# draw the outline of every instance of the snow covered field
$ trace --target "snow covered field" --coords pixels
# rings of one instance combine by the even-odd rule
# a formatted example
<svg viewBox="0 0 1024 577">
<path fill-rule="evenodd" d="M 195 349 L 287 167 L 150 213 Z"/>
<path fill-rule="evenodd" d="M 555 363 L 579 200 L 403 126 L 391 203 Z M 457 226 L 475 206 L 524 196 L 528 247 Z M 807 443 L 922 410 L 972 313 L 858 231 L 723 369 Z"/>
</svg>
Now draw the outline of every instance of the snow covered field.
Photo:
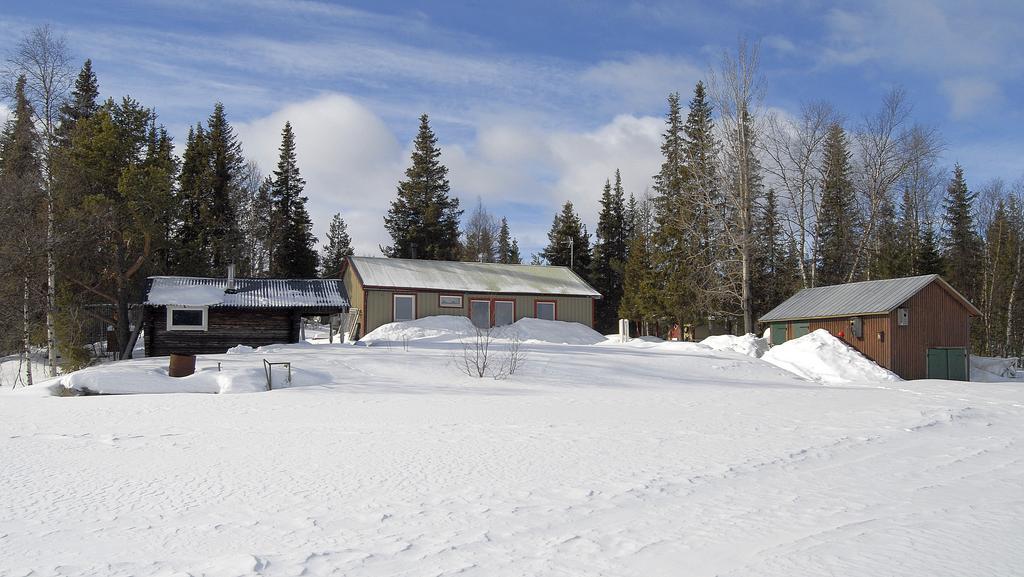
<svg viewBox="0 0 1024 577">
<path fill-rule="evenodd" d="M 236 390 L 261 384 L 263 359 L 294 362 L 297 386 L 264 393 L 224 395 L 180 394 L 43 398 L 20 392 L 0 396 L 0 575 L 418 576 L 745 575 L 1018 575 L 1024 565 L 1024 432 L 1024 389 L 1020 384 L 876 381 L 823 386 L 741 352 L 748 344 L 703 345 L 655 342 L 555 344 L 524 334 L 527 362 L 508 380 L 469 378 L 454 367 L 462 346 L 448 333 L 423 329 L 423 339 L 380 340 L 371 346 L 303 344 L 200 358 L 196 382 L 212 378 L 219 360 Z M 159 381 L 167 359 L 142 359 L 86 370 L 112 387 Z M 570 341 L 568 332 L 553 331 L 549 340 Z"/>
</svg>

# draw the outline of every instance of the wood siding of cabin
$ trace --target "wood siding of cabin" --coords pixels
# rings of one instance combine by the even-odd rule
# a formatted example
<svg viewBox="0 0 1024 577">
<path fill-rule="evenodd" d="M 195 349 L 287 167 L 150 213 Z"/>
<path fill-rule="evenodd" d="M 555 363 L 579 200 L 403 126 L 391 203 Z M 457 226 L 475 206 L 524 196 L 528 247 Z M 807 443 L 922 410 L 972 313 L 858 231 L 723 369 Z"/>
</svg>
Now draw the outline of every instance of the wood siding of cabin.
<svg viewBox="0 0 1024 577">
<path fill-rule="evenodd" d="M 204 331 L 166 331 L 166 307 L 148 307 L 146 312 L 144 344 L 147 356 L 166 356 L 172 353 L 197 354 L 213 354 L 222 353 L 239 344 L 255 347 L 273 344 L 298 342 L 300 316 L 290 310 L 272 309 L 231 309 L 209 308 L 208 329 Z"/>
<path fill-rule="evenodd" d="M 823 329 L 837 337 L 843 332 L 842 340 L 856 349 L 886 369 L 893 370 L 892 344 L 889 315 L 877 315 L 873 316 L 862 316 L 863 324 L 862 338 L 854 338 L 850 322 L 852 317 L 825 319 L 814 319 L 809 321 L 810 331 Z M 881 331 L 883 339 L 879 340 L 878 335 Z M 792 325 L 788 333 L 792 336 Z"/>
<path fill-rule="evenodd" d="M 908 326 L 897 326 L 896 311 L 892 312 L 890 316 L 894 332 L 893 345 L 893 371 L 905 379 L 922 379 L 927 377 L 927 349 L 942 347 L 964 347 L 970 353 L 970 314 L 963 304 L 944 289 L 938 283 L 932 282 L 904 304 L 909 313 Z"/>
<path fill-rule="evenodd" d="M 535 301 L 555 301 L 557 314 L 556 320 L 576 322 L 589 326 L 593 326 L 593 299 L 588 297 L 577 297 L 538 295 L 481 293 L 466 293 L 455 291 L 423 291 L 381 290 L 367 289 L 366 294 L 366 305 L 363 318 L 365 323 L 361 336 L 384 324 L 393 322 L 393 294 L 416 294 L 416 318 L 441 315 L 469 316 L 470 300 L 515 300 L 515 320 L 535 317 L 534 306 Z M 463 296 L 463 304 L 461 308 L 440 307 L 438 298 L 441 294 Z M 354 288 L 357 284 L 349 285 L 346 278 L 346 284 L 349 288 L 350 299 L 354 299 L 354 293 L 359 292 L 361 297 L 362 290 Z"/>
</svg>

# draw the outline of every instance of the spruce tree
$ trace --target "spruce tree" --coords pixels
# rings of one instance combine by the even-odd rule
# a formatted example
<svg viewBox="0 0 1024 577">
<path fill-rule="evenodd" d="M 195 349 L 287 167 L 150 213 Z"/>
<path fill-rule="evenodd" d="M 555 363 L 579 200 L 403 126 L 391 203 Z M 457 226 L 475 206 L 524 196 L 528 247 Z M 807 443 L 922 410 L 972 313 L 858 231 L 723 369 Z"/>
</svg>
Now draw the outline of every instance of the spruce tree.
<svg viewBox="0 0 1024 577">
<path fill-rule="evenodd" d="M 59 123 L 56 132 L 56 136 L 59 146 L 66 147 L 70 145 L 70 138 L 76 124 L 79 120 L 89 118 L 99 110 L 98 98 L 99 92 L 97 78 L 92 69 L 91 60 L 87 59 L 84 63 L 73 88 L 68 101 L 59 108 Z"/>
<path fill-rule="evenodd" d="M 593 253 L 591 278 L 594 286 L 604 297 L 595 304 L 595 328 L 605 333 L 614 329 L 623 290 L 623 276 L 626 257 L 625 214 L 624 194 L 620 172 L 616 170 L 614 187 L 606 180 L 602 195 Z"/>
<path fill-rule="evenodd" d="M 922 230 L 918 218 L 918 214 L 915 197 L 910 188 L 906 186 L 903 193 L 897 221 L 897 235 L 898 249 L 895 259 L 898 272 L 895 277 L 911 276 L 919 274 L 918 264 L 921 247 Z"/>
<path fill-rule="evenodd" d="M 214 272 L 219 273 L 230 263 L 236 262 L 239 258 L 240 232 L 238 226 L 237 210 L 233 202 L 236 195 L 235 190 L 239 187 L 244 163 L 240 145 L 232 127 L 227 120 L 223 104 L 218 102 L 207 122 L 206 138 L 208 158 L 209 211 L 205 225 L 211 257 L 211 267 Z"/>
<path fill-rule="evenodd" d="M 500 254 L 499 240 L 500 234 L 499 224 L 483 205 L 482 200 L 478 199 L 478 205 L 467 221 L 464 233 L 465 240 L 462 246 L 462 260 L 473 262 L 499 262 Z"/>
<path fill-rule="evenodd" d="M 430 127 L 428 115 L 424 114 L 420 118 L 419 132 L 415 140 L 411 166 L 405 172 L 406 179 L 399 183 L 396 197 L 384 219 L 386 228 L 392 239 L 391 247 L 381 247 L 383 253 L 390 258 L 415 258 L 431 260 L 456 260 L 459 254 L 459 222 L 462 212 L 459 208 L 459 200 L 449 196 L 450 186 L 447 176 L 448 169 L 440 162 L 441 149 L 437 146 L 437 139 Z"/>
<path fill-rule="evenodd" d="M 213 274 L 211 266 L 212 259 L 207 226 L 211 203 L 208 195 L 209 187 L 209 146 L 205 130 L 200 123 L 189 129 L 182 158 L 181 169 L 178 175 L 178 183 L 175 206 L 178 224 L 173 234 L 173 252 L 171 268 L 175 274 L 202 276 Z"/>
<path fill-rule="evenodd" d="M 769 188 L 765 196 L 765 201 L 755 226 L 755 235 L 759 240 L 755 253 L 753 281 L 754 289 L 753 300 L 755 317 L 759 317 L 773 308 L 792 295 L 798 287 L 799 281 L 798 264 L 795 259 L 795 247 L 785 241 L 775 189 Z"/>
<path fill-rule="evenodd" d="M 919 250 L 915 256 L 915 268 L 916 274 L 922 275 L 935 274 L 945 274 L 945 264 L 936 237 L 934 224 L 930 220 L 925 222 L 921 234 Z"/>
<path fill-rule="evenodd" d="M 974 301 L 979 295 L 979 280 L 981 269 L 981 242 L 975 227 L 972 203 L 977 196 L 968 189 L 962 168 L 958 163 L 954 168 L 953 176 L 947 188 L 945 200 L 944 235 L 942 246 L 946 280 L 970 301 Z"/>
<path fill-rule="evenodd" d="M 875 253 L 870 260 L 870 276 L 871 280 L 899 278 L 909 275 L 908 263 L 909 248 L 902 245 L 899 225 L 893 203 L 888 199 L 882 199 L 875 215 L 875 226 L 876 244 L 874 249 Z"/>
<path fill-rule="evenodd" d="M 342 218 L 340 213 L 336 213 L 333 217 L 326 235 L 326 243 L 320 260 L 321 264 L 321 277 L 326 278 L 334 278 L 338 277 L 345 258 L 354 254 L 346 224 Z"/>
<path fill-rule="evenodd" d="M 274 208 L 274 219 L 277 229 L 273 232 L 277 243 L 274 252 L 271 270 L 271 276 L 298 278 L 313 278 L 317 272 L 317 255 L 313 247 L 316 241 L 312 233 L 312 223 L 306 208 L 307 198 L 302 195 L 305 183 L 301 177 L 297 162 L 295 148 L 295 139 L 290 122 L 286 122 L 282 134 L 282 140 L 277 168 L 273 173 L 273 180 L 270 192 Z"/>
<path fill-rule="evenodd" d="M 653 269 L 663 290 L 658 293 L 657 300 L 661 315 L 681 324 L 693 320 L 697 313 L 694 306 L 696 300 L 695 283 L 693 277 L 693 258 L 692 245 L 695 206 L 686 195 L 684 177 L 686 153 L 686 143 L 678 93 L 671 93 L 668 99 L 669 108 L 666 117 L 661 147 L 663 161 L 659 173 L 654 176 L 654 212 L 655 225 L 651 255 Z"/>
<path fill-rule="evenodd" d="M 632 204 L 631 235 L 628 244 L 628 249 L 623 278 L 623 294 L 618 311 L 618 317 L 629 319 L 635 323 L 642 334 L 650 334 L 645 329 L 647 322 L 658 318 L 657 295 L 660 289 L 653 271 L 652 249 L 653 251 L 652 232 L 654 227 L 652 203 L 646 199 L 636 202 L 634 197 Z"/>
<path fill-rule="evenodd" d="M 521 258 L 519 251 L 517 240 L 512 238 L 508 224 L 507 219 L 502 216 L 498 237 L 497 254 L 498 252 L 498 262 L 506 264 L 521 264 Z"/>
<path fill-rule="evenodd" d="M 819 257 L 817 280 L 819 285 L 832 285 L 844 282 L 850 273 L 854 259 L 856 210 L 853 184 L 851 178 L 850 158 L 845 132 L 839 124 L 833 124 L 829 129 L 824 145 L 824 158 L 822 192 L 818 218 L 818 246 L 817 253 Z"/>
<path fill-rule="evenodd" d="M 548 265 L 569 267 L 583 278 L 588 278 L 591 258 L 589 236 L 584 225 L 575 211 L 570 200 L 563 205 L 562 211 L 555 216 L 551 229 L 548 234 L 549 243 L 541 253 Z"/>
</svg>

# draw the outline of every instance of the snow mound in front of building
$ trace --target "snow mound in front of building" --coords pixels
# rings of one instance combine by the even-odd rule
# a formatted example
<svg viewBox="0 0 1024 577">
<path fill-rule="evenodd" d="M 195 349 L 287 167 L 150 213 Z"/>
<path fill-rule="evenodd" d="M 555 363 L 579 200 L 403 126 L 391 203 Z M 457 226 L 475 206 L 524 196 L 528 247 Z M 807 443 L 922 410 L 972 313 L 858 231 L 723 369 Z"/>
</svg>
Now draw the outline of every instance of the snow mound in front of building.
<svg viewBox="0 0 1024 577">
<path fill-rule="evenodd" d="M 514 334 L 521 340 L 559 344 L 582 345 L 591 345 L 606 342 L 608 338 L 589 327 L 577 322 L 554 321 L 532 318 L 522 318 L 511 325 L 496 329 L 497 337 L 502 338 L 511 338 Z"/>
<path fill-rule="evenodd" d="M 360 342 L 369 345 L 379 342 L 401 342 L 428 339 L 439 342 L 463 340 L 475 336 L 477 330 L 468 317 L 450 315 L 442 315 L 421 318 L 411 321 L 395 322 L 383 325 L 363 337 Z M 589 345 L 606 341 L 606 337 L 586 326 L 576 322 L 552 321 L 530 318 L 523 318 L 510 325 L 491 329 L 490 334 L 492 338 L 500 340 L 510 340 L 514 338 L 523 341 L 579 345 Z"/>
<path fill-rule="evenodd" d="M 443 341 L 452 340 L 457 340 L 475 332 L 475 328 L 469 318 L 455 315 L 440 315 L 425 317 L 411 321 L 402 321 L 385 324 L 368 333 L 360 339 L 361 343 L 371 345 L 375 342 L 399 342 L 428 339 Z"/>
<path fill-rule="evenodd" d="M 710 336 L 699 343 L 717 351 L 724 351 L 735 352 L 755 358 L 761 358 L 768 350 L 768 341 L 753 334 L 749 333 L 741 336 L 727 335 L 722 335 Z"/>
<path fill-rule="evenodd" d="M 762 356 L 762 360 L 810 380 L 826 384 L 890 381 L 902 380 L 897 375 L 883 368 L 841 340 L 833 336 L 827 330 L 819 329 L 807 335 L 773 347 Z"/>
</svg>

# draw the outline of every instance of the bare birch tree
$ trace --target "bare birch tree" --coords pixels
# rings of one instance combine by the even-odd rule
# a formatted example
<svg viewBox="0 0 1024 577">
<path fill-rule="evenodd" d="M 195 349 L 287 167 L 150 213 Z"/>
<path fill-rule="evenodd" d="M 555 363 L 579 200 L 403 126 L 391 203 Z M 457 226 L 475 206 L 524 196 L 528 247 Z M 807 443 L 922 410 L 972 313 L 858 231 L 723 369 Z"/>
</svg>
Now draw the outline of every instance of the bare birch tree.
<svg viewBox="0 0 1024 577">
<path fill-rule="evenodd" d="M 46 199 L 46 230 L 45 247 L 47 284 L 46 289 L 46 329 L 49 374 L 54 377 L 57 373 L 57 352 L 54 319 L 56 308 L 56 270 L 54 243 L 56 238 L 52 168 L 53 160 L 53 147 L 60 108 L 72 86 L 74 78 L 69 50 L 64 38 L 55 34 L 47 24 L 34 29 L 19 42 L 8 59 L 5 77 L 4 92 L 10 95 L 14 80 L 23 74 L 26 79 L 26 94 L 32 105 L 41 137 L 43 164 L 43 186 Z"/>
<path fill-rule="evenodd" d="M 878 213 L 886 202 L 891 202 L 894 186 L 917 164 L 937 155 L 941 148 L 937 132 L 930 128 L 909 125 L 911 109 L 903 89 L 894 87 L 884 98 L 881 107 L 876 113 L 865 117 L 855 136 L 860 171 L 858 180 L 865 226 L 860 241 L 855 249 L 854 262 L 847 280 L 852 282 L 860 271 L 868 268 L 877 244 L 876 224 Z"/>
<path fill-rule="evenodd" d="M 788 236 L 794 243 L 800 256 L 798 263 L 802 285 L 806 288 L 816 286 L 818 231 L 817 225 L 822 183 L 821 162 L 822 147 L 830 126 L 839 121 L 839 116 L 831 104 L 821 101 L 802 104 L 798 118 L 790 119 L 777 114 L 766 115 L 766 128 L 761 144 L 766 160 L 765 170 L 772 177 L 775 188 L 781 191 L 787 209 L 784 213 L 783 220 Z"/>
<path fill-rule="evenodd" d="M 710 73 L 710 91 L 720 115 L 720 124 L 723 135 L 723 175 L 726 181 L 722 188 L 724 198 L 730 212 L 731 226 L 725 227 L 731 247 L 735 252 L 741 268 L 736 276 L 745 332 L 749 333 L 754 331 L 752 292 L 752 278 L 755 240 L 753 234 L 758 178 L 755 145 L 760 128 L 758 115 L 762 96 L 763 80 L 759 72 L 759 47 L 756 43 L 751 46 L 744 39 L 740 39 L 736 53 L 724 53 L 718 68 Z"/>
</svg>

